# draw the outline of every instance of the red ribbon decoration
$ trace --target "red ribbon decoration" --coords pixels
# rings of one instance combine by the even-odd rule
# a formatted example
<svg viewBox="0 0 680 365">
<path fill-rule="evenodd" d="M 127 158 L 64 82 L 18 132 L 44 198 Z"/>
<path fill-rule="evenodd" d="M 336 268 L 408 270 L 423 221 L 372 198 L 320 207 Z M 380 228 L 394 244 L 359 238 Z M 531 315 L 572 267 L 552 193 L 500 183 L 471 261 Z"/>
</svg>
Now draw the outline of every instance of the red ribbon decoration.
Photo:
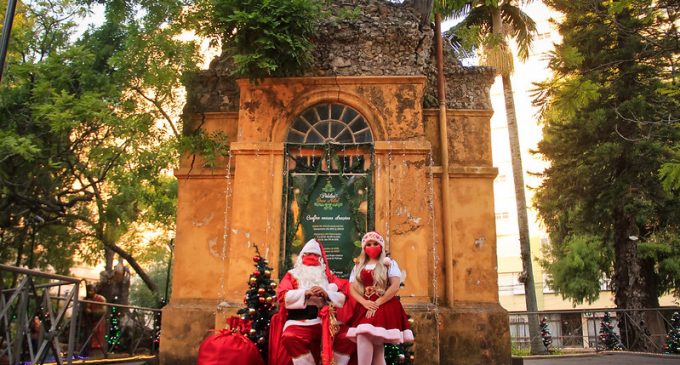
<svg viewBox="0 0 680 365">
<path fill-rule="evenodd" d="M 335 335 L 339 332 L 339 324 L 336 318 L 334 305 L 327 305 L 320 310 L 319 315 L 322 320 L 322 365 L 334 365 L 333 352 L 333 344 Z"/>
<path fill-rule="evenodd" d="M 331 365 L 333 360 L 333 340 L 334 334 L 332 333 L 330 328 L 331 324 L 330 311 L 328 306 L 324 306 L 319 312 L 319 316 L 321 317 L 322 321 L 322 365 Z"/>
<path fill-rule="evenodd" d="M 227 319 L 227 323 L 230 332 L 238 332 L 243 335 L 247 335 L 252 327 L 252 322 L 248 320 L 244 320 L 237 316 L 233 316 Z"/>
</svg>

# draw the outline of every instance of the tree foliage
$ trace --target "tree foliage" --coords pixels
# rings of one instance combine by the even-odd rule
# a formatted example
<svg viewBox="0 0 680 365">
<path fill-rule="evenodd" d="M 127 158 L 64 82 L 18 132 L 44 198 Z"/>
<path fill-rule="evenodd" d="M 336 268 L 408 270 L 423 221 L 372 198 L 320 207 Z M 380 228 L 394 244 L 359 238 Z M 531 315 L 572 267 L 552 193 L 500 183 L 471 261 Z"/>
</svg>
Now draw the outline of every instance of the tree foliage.
<svg viewBox="0 0 680 365">
<path fill-rule="evenodd" d="M 560 288 L 560 292 L 564 298 L 582 298 L 590 303 L 599 297 L 600 289 L 599 285 L 594 287 L 593 283 L 599 283 L 603 271 L 611 267 L 610 253 L 607 248 L 602 246 L 601 242 L 597 237 L 586 235 L 567 236 L 559 247 L 559 259 L 553 262 L 548 259 L 542 263 L 551 267 L 552 278 L 547 283 L 552 287 Z"/>
<path fill-rule="evenodd" d="M 169 301 L 171 294 L 171 278 L 168 278 L 168 267 L 171 253 L 164 250 L 160 250 L 151 255 L 153 264 L 150 264 L 147 268 L 148 275 L 158 286 L 158 290 L 156 293 L 152 292 L 142 280 L 137 279 L 133 279 L 130 288 L 129 302 L 132 305 L 150 308 L 161 308 Z"/>
<path fill-rule="evenodd" d="M 235 74 L 255 80 L 275 76 L 298 76 L 311 65 L 312 40 L 321 14 L 323 1 L 312 0 L 205 0 L 199 2 L 200 13 L 208 15 L 203 18 L 203 30 L 205 34 L 221 40 L 223 46 L 232 56 L 236 65 Z"/>
<path fill-rule="evenodd" d="M 477 0 L 475 1 L 450 1 L 443 5 L 439 5 L 446 16 L 450 18 L 462 18 L 461 22 L 452 27 L 447 34 L 458 54 L 464 58 L 473 51 L 480 51 L 481 63 L 487 65 L 495 67 L 500 75 L 509 75 L 514 69 L 512 53 L 505 40 L 512 39 L 517 45 L 518 49 L 517 56 L 522 60 L 526 60 L 529 55 L 530 48 L 537 30 L 534 20 L 522 10 L 517 1 Z M 502 32 L 494 32 L 494 11 L 498 11 L 502 22 Z"/>
<path fill-rule="evenodd" d="M 182 100 L 180 94 L 182 75 L 196 69 L 199 59 L 195 41 L 184 41 L 180 36 L 190 26 L 182 2 L 177 0 L 143 1 L 101 1 L 106 10 L 103 24 L 93 26 L 76 38 L 77 25 L 93 3 L 70 0 L 48 2 L 31 2 L 20 7 L 18 22 L 13 30 L 7 71 L 0 89 L 0 138 L 5 142 L 0 149 L 0 219 L 0 261 L 32 267 L 52 266 L 59 272 L 66 272 L 75 256 L 92 263 L 105 259 L 110 270 L 114 252 L 127 260 L 151 288 L 155 287 L 134 257 L 142 253 L 141 243 L 158 241 L 165 244 L 166 238 L 148 240 L 142 232 L 151 230 L 167 232 L 173 229 L 177 182 L 167 173 L 178 160 L 178 148 L 183 138 L 179 112 Z"/>
<path fill-rule="evenodd" d="M 581 1 L 549 0 L 547 4 L 565 15 L 558 25 L 563 41 L 550 57 L 551 79 L 539 85 L 536 102 L 541 106 L 544 138 L 537 151 L 552 164 L 543 174 L 544 179 L 536 194 L 535 203 L 551 237 L 551 248 L 545 266 L 553 276 L 552 286 L 576 302 L 595 300 L 599 293 L 600 279 L 604 276 L 613 278 L 616 304 L 624 309 L 658 306 L 658 296 L 672 289 L 677 294 L 680 287 L 679 254 L 680 198 L 672 192 L 674 182 L 661 183 L 659 172 L 674 154 L 673 148 L 680 140 L 680 130 L 672 121 L 678 119 L 678 100 L 665 91 L 677 85 L 678 38 L 677 27 L 679 6 L 669 1 L 629 0 L 613 1 Z"/>
</svg>

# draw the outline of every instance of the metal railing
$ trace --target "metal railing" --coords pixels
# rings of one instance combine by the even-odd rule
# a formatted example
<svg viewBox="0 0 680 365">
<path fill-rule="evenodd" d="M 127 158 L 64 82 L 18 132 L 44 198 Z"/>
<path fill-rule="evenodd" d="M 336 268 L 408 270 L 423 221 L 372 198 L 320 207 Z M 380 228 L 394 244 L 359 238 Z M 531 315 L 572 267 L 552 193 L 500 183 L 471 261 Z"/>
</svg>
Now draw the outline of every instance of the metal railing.
<svg viewBox="0 0 680 365">
<path fill-rule="evenodd" d="M 65 362 L 70 364 L 73 357 L 76 331 L 77 311 L 80 280 L 74 278 L 4 265 L 0 265 L 0 273 L 13 273 L 15 285 L 10 288 L 4 289 L 4 275 L 0 275 L 0 353 L 0 359 L 6 358 L 7 362 L 12 365 L 27 362 L 32 364 L 44 362 L 50 353 L 53 360 L 60 365 Z M 64 354 L 60 336 L 68 332 L 66 350 Z M 59 296 L 66 286 L 64 300 L 54 300 L 54 289 Z"/>
<path fill-rule="evenodd" d="M 160 309 L 149 308 L 79 299 L 80 279 L 9 266 L 0 264 L 0 360 L 0 364 L 41 364 L 45 362 L 54 362 L 58 364 L 71 364 L 74 359 L 106 359 L 143 355 L 157 356 L 160 334 Z M 17 283 L 8 288 L 1 287 L 8 282 Z"/>
<path fill-rule="evenodd" d="M 77 332 L 76 340 L 79 347 L 76 353 L 79 358 L 96 358 L 101 357 L 108 358 L 124 356 L 145 355 L 157 355 L 159 349 L 161 309 L 157 309 L 112 303 L 105 303 L 81 299 L 82 306 L 91 305 L 105 307 L 104 313 L 97 317 L 89 318 L 82 309 Z"/>
<path fill-rule="evenodd" d="M 661 353 L 665 351 L 665 339 L 671 327 L 670 320 L 674 312 L 680 312 L 680 307 L 662 307 L 651 309 L 629 310 L 600 308 L 596 309 L 545 311 L 536 312 L 541 318 L 545 318 L 551 339 L 551 350 L 584 351 L 596 351 L 611 350 L 611 346 L 603 341 L 600 335 L 605 314 L 608 314 L 610 327 L 612 333 L 611 337 L 618 339 L 621 350 L 638 350 L 641 342 L 645 343 L 648 352 Z M 513 349 L 520 351 L 528 351 L 530 347 L 530 338 L 527 316 L 530 312 L 509 312 L 510 333 Z M 637 337 L 624 335 L 631 329 L 635 329 Z M 536 329 L 540 336 L 540 329 Z M 620 327 L 623 327 L 623 335 Z"/>
</svg>

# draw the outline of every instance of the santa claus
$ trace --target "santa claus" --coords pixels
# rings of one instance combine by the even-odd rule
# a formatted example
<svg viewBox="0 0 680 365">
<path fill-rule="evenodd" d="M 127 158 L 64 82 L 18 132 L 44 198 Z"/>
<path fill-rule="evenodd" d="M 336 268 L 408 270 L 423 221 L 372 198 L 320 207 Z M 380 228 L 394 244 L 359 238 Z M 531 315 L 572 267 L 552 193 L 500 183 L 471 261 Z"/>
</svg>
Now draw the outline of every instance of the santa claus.
<svg viewBox="0 0 680 365">
<path fill-rule="evenodd" d="M 300 252 L 294 268 L 288 271 L 280 282 L 277 295 L 280 305 L 280 309 L 277 320 L 285 322 L 279 339 L 274 338 L 278 326 L 273 318 L 270 342 L 276 349 L 270 349 L 270 359 L 276 364 L 284 364 L 291 361 L 280 357 L 286 354 L 292 358 L 293 365 L 304 365 L 327 364 L 334 360 L 335 365 L 346 365 L 350 361 L 350 356 L 355 349 L 355 344 L 346 338 L 343 328 L 334 331 L 330 328 L 338 325 L 331 319 L 333 309 L 343 307 L 347 295 L 338 289 L 338 280 L 328 269 L 322 245 L 314 239 L 306 243 Z M 277 358 L 271 359 L 272 355 Z"/>
</svg>

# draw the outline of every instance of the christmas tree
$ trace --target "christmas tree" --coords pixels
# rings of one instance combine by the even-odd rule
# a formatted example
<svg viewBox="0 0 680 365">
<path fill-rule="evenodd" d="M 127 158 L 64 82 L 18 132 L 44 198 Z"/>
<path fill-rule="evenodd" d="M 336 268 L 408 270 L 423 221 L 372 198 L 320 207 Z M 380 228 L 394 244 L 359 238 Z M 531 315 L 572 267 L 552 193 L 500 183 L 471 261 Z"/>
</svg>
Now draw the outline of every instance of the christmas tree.
<svg viewBox="0 0 680 365">
<path fill-rule="evenodd" d="M 614 327 L 611 323 L 611 319 L 608 312 L 605 312 L 602 320 L 600 325 L 599 338 L 600 344 L 598 346 L 606 350 L 623 350 L 623 346 L 619 337 L 614 331 Z"/>
<path fill-rule="evenodd" d="M 415 357 L 414 353 L 412 349 L 413 343 L 404 343 L 402 344 L 389 344 L 385 345 L 385 359 L 387 365 L 403 365 L 401 364 L 411 365 L 415 363 Z M 409 315 L 408 321 L 411 326 L 415 322 Z"/>
<path fill-rule="evenodd" d="M 122 330 L 121 325 L 122 313 L 119 307 L 115 306 L 111 306 L 110 312 L 108 332 L 105 338 L 107 345 L 107 352 L 115 352 L 119 350 L 121 343 L 121 332 Z"/>
<path fill-rule="evenodd" d="M 676 354 L 680 353 L 680 313 L 674 312 L 671 319 L 670 323 L 671 327 L 666 338 L 665 352 L 671 354 Z"/>
<path fill-rule="evenodd" d="M 547 318 L 543 317 L 540 323 L 540 329 L 542 341 L 547 351 L 550 352 L 552 351 L 552 338 L 547 322 Z"/>
<path fill-rule="evenodd" d="M 237 312 L 242 319 L 251 321 L 252 327 L 248 334 L 249 339 L 255 343 L 265 360 L 267 356 L 268 343 L 270 320 L 272 316 L 276 311 L 276 283 L 271 280 L 272 268 L 268 266 L 268 261 L 262 257 L 257 246 L 255 246 L 256 254 L 253 258 L 256 267 L 255 271 L 251 274 L 248 282 L 249 286 L 244 298 L 244 303 L 246 307 L 241 309 Z"/>
</svg>

